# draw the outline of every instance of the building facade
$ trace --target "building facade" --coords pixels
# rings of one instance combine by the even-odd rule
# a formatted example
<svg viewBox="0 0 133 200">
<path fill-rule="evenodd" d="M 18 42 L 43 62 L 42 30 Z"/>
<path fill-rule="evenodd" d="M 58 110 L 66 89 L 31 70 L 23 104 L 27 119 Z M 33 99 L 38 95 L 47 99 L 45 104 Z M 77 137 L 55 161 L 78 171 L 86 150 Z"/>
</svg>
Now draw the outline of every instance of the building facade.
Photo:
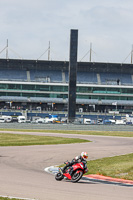
<svg viewBox="0 0 133 200">
<path fill-rule="evenodd" d="M 12 60 L 0 59 L 0 108 L 15 108 L 31 109 L 29 110 L 35 109 L 38 107 L 45 111 L 52 110 L 63 111 L 67 111 L 68 105 L 69 68 L 69 63 L 61 61 L 47 61 L 25 60 Z M 79 111 L 89 112 L 91 111 L 102 112 L 106 112 L 117 109 L 121 112 L 132 112 L 133 104 L 133 64 L 101 63 L 79 62 L 77 68 L 76 100 L 76 110 Z"/>
</svg>

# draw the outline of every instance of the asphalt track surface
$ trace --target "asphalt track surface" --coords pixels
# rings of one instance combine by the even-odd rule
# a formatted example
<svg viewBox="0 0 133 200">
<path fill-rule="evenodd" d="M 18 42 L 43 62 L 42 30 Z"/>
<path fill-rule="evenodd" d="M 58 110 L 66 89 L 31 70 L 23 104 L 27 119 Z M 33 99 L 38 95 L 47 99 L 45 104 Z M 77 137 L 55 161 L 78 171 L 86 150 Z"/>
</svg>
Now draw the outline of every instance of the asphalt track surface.
<svg viewBox="0 0 133 200">
<path fill-rule="evenodd" d="M 87 151 L 91 160 L 110 156 L 121 155 L 129 153 L 133 153 L 133 138 L 114 137 L 96 136 L 70 135 L 68 134 L 40 133 L 28 133 L 26 134 L 48 135 L 53 136 L 57 136 L 77 138 L 81 138 L 90 140 L 93 142 L 79 144 L 51 145 L 41 146 L 39 145 L 35 146 L 13 147 L 0 147 L 0 195 L 7 196 L 21 197 L 26 198 L 42 200 L 66 200 L 70 199 L 77 200 L 81 199 L 86 200 L 126 200 L 133 200 L 133 187 L 111 184 L 82 180 L 77 183 L 72 183 L 69 181 L 64 181 L 59 182 L 55 180 L 54 176 L 44 171 L 44 168 L 61 164 L 66 160 L 71 160 L 74 156 L 78 155 L 83 151 Z"/>
</svg>

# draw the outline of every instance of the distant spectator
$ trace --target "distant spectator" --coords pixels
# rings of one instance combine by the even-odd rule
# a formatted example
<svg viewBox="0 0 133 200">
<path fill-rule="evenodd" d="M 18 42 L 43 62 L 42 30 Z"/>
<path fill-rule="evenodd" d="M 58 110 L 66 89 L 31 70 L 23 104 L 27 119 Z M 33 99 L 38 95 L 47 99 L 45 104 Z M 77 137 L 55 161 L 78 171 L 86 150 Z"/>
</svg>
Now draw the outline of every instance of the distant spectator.
<svg viewBox="0 0 133 200">
<path fill-rule="evenodd" d="M 117 79 L 117 85 L 119 85 L 120 81 L 121 80 Z"/>
</svg>

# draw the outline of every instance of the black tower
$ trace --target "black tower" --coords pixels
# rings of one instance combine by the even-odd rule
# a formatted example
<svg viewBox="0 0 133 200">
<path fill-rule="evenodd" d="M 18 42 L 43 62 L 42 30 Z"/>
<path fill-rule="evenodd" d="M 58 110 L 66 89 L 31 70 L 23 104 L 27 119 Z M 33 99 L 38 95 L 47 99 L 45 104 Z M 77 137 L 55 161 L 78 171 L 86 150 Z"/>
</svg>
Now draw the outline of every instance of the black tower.
<svg viewBox="0 0 133 200">
<path fill-rule="evenodd" d="M 77 57 L 78 41 L 78 30 L 71 30 L 70 35 L 70 50 L 69 67 L 69 88 L 68 105 L 68 122 L 70 122 L 70 123 L 74 121 L 75 117 L 76 109 L 76 86 L 77 70 Z"/>
</svg>

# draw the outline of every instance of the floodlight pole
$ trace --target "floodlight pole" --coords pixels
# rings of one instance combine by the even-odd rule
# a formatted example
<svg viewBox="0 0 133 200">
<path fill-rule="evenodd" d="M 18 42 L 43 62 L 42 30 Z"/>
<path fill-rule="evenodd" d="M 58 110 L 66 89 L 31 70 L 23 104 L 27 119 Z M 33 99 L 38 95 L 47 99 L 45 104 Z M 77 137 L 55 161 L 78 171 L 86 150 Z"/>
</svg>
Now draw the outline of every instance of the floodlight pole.
<svg viewBox="0 0 133 200">
<path fill-rule="evenodd" d="M 90 43 L 90 63 L 92 59 L 92 43 Z"/>
<path fill-rule="evenodd" d="M 48 60 L 50 60 L 50 41 L 49 41 L 48 54 Z"/>
<path fill-rule="evenodd" d="M 6 59 L 8 59 L 8 40 L 7 38 L 7 42 L 6 51 Z"/>
<path fill-rule="evenodd" d="M 132 44 L 131 56 L 131 65 L 133 61 L 133 46 Z"/>
</svg>

